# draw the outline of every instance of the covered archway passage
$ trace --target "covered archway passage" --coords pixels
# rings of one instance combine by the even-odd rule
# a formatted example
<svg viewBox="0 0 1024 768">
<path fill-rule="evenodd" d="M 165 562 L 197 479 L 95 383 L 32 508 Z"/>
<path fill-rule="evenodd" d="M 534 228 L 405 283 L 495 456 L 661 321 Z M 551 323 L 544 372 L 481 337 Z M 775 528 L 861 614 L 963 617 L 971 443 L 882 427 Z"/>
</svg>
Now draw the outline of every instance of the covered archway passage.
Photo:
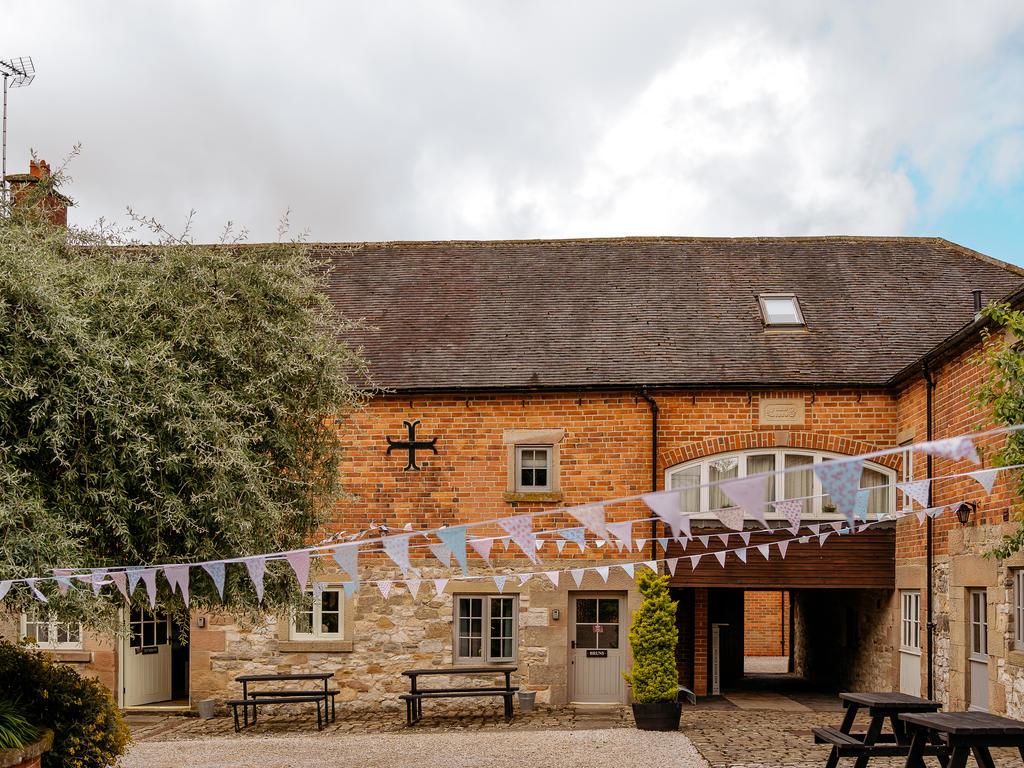
<svg viewBox="0 0 1024 768">
<path fill-rule="evenodd" d="M 756 680 L 760 686 L 771 680 L 763 672 L 788 674 L 790 684 L 795 677 L 815 690 L 837 690 L 844 687 L 886 686 L 891 672 L 889 601 L 893 599 L 895 583 L 895 528 L 891 523 L 861 533 L 830 536 L 822 547 L 813 535 L 804 543 L 792 542 L 784 559 L 773 545 L 769 561 L 763 558 L 754 545 L 792 538 L 792 533 L 753 534 L 746 564 L 730 553 L 723 568 L 712 554 L 722 544 L 713 536 L 707 551 L 695 540 L 685 552 L 677 543 L 670 546 L 669 557 L 681 557 L 670 583 L 678 606 L 679 645 L 677 651 L 679 682 L 700 697 L 730 691 Z M 747 614 L 751 594 L 784 596 L 779 609 L 788 626 L 780 632 L 779 655 L 784 657 L 785 669 L 758 671 L 744 668 L 745 646 L 755 642 L 746 636 Z M 686 555 L 702 554 L 695 570 Z M 726 531 L 702 529 L 700 535 Z"/>
</svg>

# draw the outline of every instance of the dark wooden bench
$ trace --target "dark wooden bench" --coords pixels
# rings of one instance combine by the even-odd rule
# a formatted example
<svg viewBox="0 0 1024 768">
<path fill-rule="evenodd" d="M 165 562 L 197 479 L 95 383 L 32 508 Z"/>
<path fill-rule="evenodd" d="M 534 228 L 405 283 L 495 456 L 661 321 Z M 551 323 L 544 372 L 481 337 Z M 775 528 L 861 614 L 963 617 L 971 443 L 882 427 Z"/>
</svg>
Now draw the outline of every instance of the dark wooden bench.
<svg viewBox="0 0 1024 768">
<path fill-rule="evenodd" d="M 452 667 L 435 669 L 406 670 L 402 674 L 410 678 L 411 684 L 410 693 L 398 697 L 406 703 L 407 725 L 412 726 L 422 718 L 422 700 L 427 699 L 487 697 L 499 697 L 503 699 L 505 722 L 510 722 L 513 717 L 513 697 L 519 688 L 511 684 L 511 674 L 518 668 L 514 667 Z M 449 676 L 488 675 L 503 674 L 506 682 L 503 686 L 454 687 L 423 689 L 418 688 L 417 677 L 443 675 Z"/>
<path fill-rule="evenodd" d="M 317 707 L 317 720 L 318 730 L 322 730 L 325 714 L 325 698 L 322 692 L 313 693 L 307 692 L 301 695 L 281 695 L 276 692 L 270 695 L 259 693 L 250 693 L 246 699 L 226 700 L 226 704 L 232 707 L 233 713 L 234 728 L 236 733 L 241 731 L 238 713 L 238 708 L 242 707 L 246 726 L 248 726 L 248 709 L 252 707 L 252 724 L 255 725 L 257 721 L 257 707 L 262 705 L 277 704 L 308 703 L 315 703 Z"/>
<path fill-rule="evenodd" d="M 984 712 L 931 713 L 913 713 L 901 715 L 900 719 L 913 729 L 912 745 L 905 765 L 909 768 L 925 768 L 923 756 L 928 754 L 928 748 L 936 739 L 943 744 L 948 753 L 948 768 L 964 768 L 972 753 L 979 768 L 995 768 L 990 748 L 1009 747 L 1015 748 L 1024 760 L 1024 722 Z"/>
<path fill-rule="evenodd" d="M 303 697 L 313 695 L 313 692 L 307 689 L 295 689 L 291 690 L 268 690 L 248 693 L 248 697 L 293 697 L 298 696 Z M 316 694 L 325 700 L 325 707 L 328 700 L 330 704 L 330 716 L 328 719 L 326 709 L 324 715 L 325 720 L 334 721 L 336 718 L 336 710 L 335 703 L 336 697 L 340 692 L 336 689 L 327 689 L 321 692 L 317 691 Z"/>
</svg>

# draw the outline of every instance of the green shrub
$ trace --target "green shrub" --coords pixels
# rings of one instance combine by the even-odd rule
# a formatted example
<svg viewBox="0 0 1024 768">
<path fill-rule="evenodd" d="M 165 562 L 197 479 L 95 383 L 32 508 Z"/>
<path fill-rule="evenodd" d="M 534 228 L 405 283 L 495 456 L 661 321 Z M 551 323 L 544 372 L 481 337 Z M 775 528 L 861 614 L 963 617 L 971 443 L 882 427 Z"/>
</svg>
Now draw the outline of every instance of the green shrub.
<svg viewBox="0 0 1024 768">
<path fill-rule="evenodd" d="M 38 737 L 40 732 L 25 716 L 21 709 L 14 702 L 4 699 L 0 699 L 0 749 L 16 749 L 32 742 Z"/>
<path fill-rule="evenodd" d="M 677 696 L 678 677 L 675 656 L 678 634 L 676 623 L 676 613 L 677 603 L 669 599 L 668 578 L 646 570 L 639 575 L 638 586 L 643 598 L 640 608 L 634 613 L 629 638 L 633 653 L 633 666 L 631 672 L 623 676 L 632 687 L 633 700 L 637 703 L 674 702 Z"/>
<path fill-rule="evenodd" d="M 115 765 L 129 742 L 130 735 L 117 707 L 108 690 L 97 681 L 83 677 L 68 666 L 54 663 L 47 655 L 0 640 L 0 698 L 17 699 L 27 719 L 35 726 L 49 729 L 54 732 L 53 748 L 43 756 L 42 768 L 105 768 Z"/>
</svg>

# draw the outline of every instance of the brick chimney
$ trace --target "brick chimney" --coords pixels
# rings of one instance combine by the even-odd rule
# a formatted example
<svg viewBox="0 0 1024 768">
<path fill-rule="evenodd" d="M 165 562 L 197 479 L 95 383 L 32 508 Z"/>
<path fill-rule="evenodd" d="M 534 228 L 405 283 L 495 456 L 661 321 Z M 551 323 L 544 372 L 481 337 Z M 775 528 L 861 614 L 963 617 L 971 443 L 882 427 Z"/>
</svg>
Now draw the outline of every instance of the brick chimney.
<svg viewBox="0 0 1024 768">
<path fill-rule="evenodd" d="M 29 166 L 29 173 L 8 175 L 7 180 L 11 194 L 12 207 L 16 209 L 20 206 L 37 206 L 51 223 L 63 227 L 67 227 L 67 208 L 73 204 L 69 198 L 62 194 L 53 186 L 45 186 L 41 188 L 38 185 L 49 181 L 51 176 L 50 165 L 44 160 L 31 159 Z"/>
</svg>

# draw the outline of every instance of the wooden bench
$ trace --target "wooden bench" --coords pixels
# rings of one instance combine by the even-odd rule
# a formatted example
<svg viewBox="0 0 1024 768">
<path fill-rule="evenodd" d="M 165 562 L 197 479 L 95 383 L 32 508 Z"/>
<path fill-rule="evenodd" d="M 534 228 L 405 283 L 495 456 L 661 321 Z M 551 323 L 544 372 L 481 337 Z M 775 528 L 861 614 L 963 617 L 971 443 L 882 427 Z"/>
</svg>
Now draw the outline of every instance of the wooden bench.
<svg viewBox="0 0 1024 768">
<path fill-rule="evenodd" d="M 517 667 L 453 667 L 449 668 L 406 670 L 402 674 L 410 678 L 411 691 L 398 697 L 406 703 L 407 725 L 412 726 L 422 718 L 422 700 L 427 699 L 486 697 L 499 697 L 503 699 L 505 721 L 510 722 L 513 717 L 513 696 L 519 690 L 518 686 L 511 686 L 510 677 Z M 422 689 L 418 687 L 417 681 L 420 676 L 434 676 L 438 675 L 453 676 L 488 675 L 504 674 L 504 686 L 455 687 Z"/>
<path fill-rule="evenodd" d="M 252 724 L 255 725 L 257 721 L 257 707 L 262 705 L 275 704 L 308 703 L 315 703 L 317 707 L 317 719 L 318 731 L 323 729 L 324 713 L 322 709 L 326 708 L 324 694 L 319 692 L 313 693 L 307 692 L 301 695 L 285 695 L 281 692 L 271 693 L 251 693 L 244 699 L 226 700 L 226 704 L 232 707 L 233 713 L 234 729 L 236 733 L 241 731 L 238 713 L 238 709 L 242 706 L 246 727 L 248 726 L 248 708 L 252 707 Z"/>
<path fill-rule="evenodd" d="M 267 690 L 248 693 L 248 697 L 304 697 L 312 695 L 314 693 L 307 689 L 296 689 L 292 690 Z M 340 692 L 336 689 L 325 689 L 323 692 L 314 692 L 325 701 L 325 709 L 324 716 L 325 720 L 334 721 L 336 718 L 336 712 L 335 703 L 336 697 Z M 327 717 L 326 706 L 328 699 L 330 703 L 330 718 Z"/>
</svg>

